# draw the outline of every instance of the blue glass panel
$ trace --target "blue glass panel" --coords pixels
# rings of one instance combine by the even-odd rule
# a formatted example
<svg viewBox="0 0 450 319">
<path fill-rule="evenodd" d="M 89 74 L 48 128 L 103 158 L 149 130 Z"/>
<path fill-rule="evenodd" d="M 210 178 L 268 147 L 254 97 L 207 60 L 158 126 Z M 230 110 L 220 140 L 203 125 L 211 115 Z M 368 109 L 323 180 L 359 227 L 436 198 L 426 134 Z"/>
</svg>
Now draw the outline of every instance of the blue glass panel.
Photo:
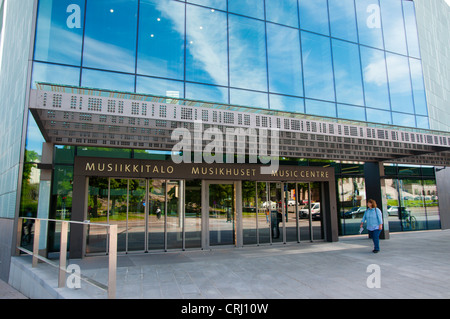
<svg viewBox="0 0 450 319">
<path fill-rule="evenodd" d="M 133 73 L 135 72 L 136 41 L 137 27 L 137 16 L 138 0 L 88 0 L 87 3 L 86 25 L 85 36 L 83 62 L 83 66 L 95 68 Z"/>
<path fill-rule="evenodd" d="M 428 115 L 426 96 L 423 77 L 422 66 L 421 61 L 416 59 L 410 58 L 410 66 L 412 83 L 413 93 L 415 108 L 415 113 L 419 115 Z"/>
<path fill-rule="evenodd" d="M 138 76 L 136 80 L 136 92 L 140 93 L 161 96 L 166 96 L 176 98 L 184 98 L 184 83 L 180 81 L 176 81 Z"/>
<path fill-rule="evenodd" d="M 411 86 L 410 72 L 408 58 L 406 57 L 390 53 L 386 53 L 386 59 L 388 71 L 388 76 L 392 110 L 395 111 L 410 113 L 414 113 L 414 109 Z"/>
<path fill-rule="evenodd" d="M 329 24 L 328 13 L 327 0 L 319 0 L 309 1 L 299 0 L 300 18 L 300 25 L 301 29 L 315 32 L 327 35 L 329 35 Z"/>
<path fill-rule="evenodd" d="M 43 82 L 55 84 L 67 85 L 78 86 L 79 84 L 80 73 L 80 69 L 76 67 L 70 67 L 50 64 L 34 62 L 33 64 L 32 83 L 31 85 L 32 89 L 36 89 L 35 82 Z"/>
<path fill-rule="evenodd" d="M 282 0 L 284 1 L 276 0 L 265 0 L 266 6 L 266 17 L 267 21 L 269 21 L 294 27 L 298 28 L 299 26 L 298 11 L 298 7 L 297 0 Z"/>
<path fill-rule="evenodd" d="M 306 99 L 305 101 L 306 113 L 308 114 L 322 116 L 332 117 L 336 117 L 337 116 L 336 111 L 336 107 L 335 103 L 325 102 L 313 100 Z"/>
<path fill-rule="evenodd" d="M 261 108 L 268 108 L 268 94 L 250 91 L 234 89 L 230 89 L 230 103 L 236 105 L 247 106 L 251 106 Z"/>
<path fill-rule="evenodd" d="M 364 107 L 353 106 L 349 105 L 337 104 L 337 107 L 338 117 L 343 119 L 347 119 L 361 121 L 366 121 L 366 112 Z"/>
<path fill-rule="evenodd" d="M 82 81 L 81 86 L 89 88 L 94 88 L 111 90 L 118 91 L 130 92 L 134 92 L 134 88 L 135 76 L 131 75 L 111 72 L 91 70 L 87 69 L 83 69 L 82 74 Z"/>
<path fill-rule="evenodd" d="M 381 26 L 381 15 L 380 8 L 378 0 L 355 0 L 357 15 L 357 19 L 359 38 L 359 42 L 362 44 L 382 49 L 384 48 L 383 41 L 382 31 Z"/>
<path fill-rule="evenodd" d="M 139 74 L 149 75 L 184 80 L 184 74 L 185 12 L 185 4 L 170 0 L 141 0 L 139 26 L 140 26 L 137 70 Z"/>
<path fill-rule="evenodd" d="M 232 87 L 236 87 L 256 90 L 261 91 L 267 91 L 267 73 L 266 56 L 265 27 L 264 22 L 234 15 L 229 15 L 229 48 L 230 70 L 230 82 Z"/>
<path fill-rule="evenodd" d="M 390 110 L 389 92 L 386 71 L 386 65 L 384 52 L 379 50 L 378 50 L 362 46 L 360 48 L 363 74 L 365 98 L 366 106 L 383 109 Z"/>
<path fill-rule="evenodd" d="M 39 2 L 34 59 L 42 61 L 74 65 L 79 66 L 81 63 L 81 57 L 82 41 L 84 22 L 84 12 L 85 0 L 41 0 Z"/>
<path fill-rule="evenodd" d="M 427 117 L 420 116 L 416 116 L 416 121 L 418 129 L 419 128 L 426 129 L 430 129 L 429 120 L 429 118 Z"/>
<path fill-rule="evenodd" d="M 192 99 L 196 100 L 227 104 L 229 103 L 228 96 L 228 89 L 226 88 L 208 85 L 195 84 L 191 83 L 186 83 L 186 99 Z"/>
<path fill-rule="evenodd" d="M 303 86 L 301 60 L 300 45 L 300 37 L 298 29 L 294 29 L 269 23 L 267 25 L 267 36 L 269 79 L 269 86 L 270 92 L 299 96 L 303 96 Z"/>
<path fill-rule="evenodd" d="M 223 85 L 228 85 L 227 26 L 227 17 L 225 13 L 191 5 L 187 5 L 187 45 L 186 68 L 186 80 L 189 81 Z"/>
<path fill-rule="evenodd" d="M 226 11 L 227 7 L 227 0 L 189 0 L 186 2 L 197 4 L 208 7 L 212 8 Z"/>
<path fill-rule="evenodd" d="M 303 66 L 304 73 L 305 95 L 307 97 L 331 101 L 335 101 L 332 61 L 330 43 L 330 39 L 326 37 L 306 32 L 301 32 L 302 40 Z"/>
<path fill-rule="evenodd" d="M 399 0 L 380 0 L 381 8 L 382 22 L 385 46 L 385 50 L 407 55 L 404 22 L 401 1 Z"/>
<path fill-rule="evenodd" d="M 229 12 L 235 13 L 243 15 L 260 19 L 264 19 L 264 0 L 228 0 L 228 8 Z"/>
<path fill-rule="evenodd" d="M 408 51 L 409 56 L 420 58 L 420 50 L 419 43 L 417 26 L 415 13 L 414 2 L 410 1 L 403 1 L 403 8 L 405 23 Z"/>
<path fill-rule="evenodd" d="M 364 106 L 364 101 L 362 83 L 361 66 L 358 45 L 338 40 L 332 39 L 332 45 L 336 92 L 336 101 L 342 103 L 354 104 Z"/>
<path fill-rule="evenodd" d="M 304 99 L 303 98 L 299 98 L 287 96 L 272 94 L 270 94 L 270 109 L 275 110 L 279 110 L 283 111 L 301 113 L 305 113 Z"/>
<path fill-rule="evenodd" d="M 329 0 L 329 12 L 330 20 L 331 36 L 355 42 L 358 40 L 357 35 L 357 30 L 355 12 L 354 0 Z"/>
<path fill-rule="evenodd" d="M 42 155 L 42 145 L 45 141 L 45 140 L 38 126 L 35 121 L 34 117 L 32 116 L 31 112 L 29 112 L 28 119 L 27 131 L 26 144 L 26 150 L 29 151 L 35 151 L 37 154 Z"/>
<path fill-rule="evenodd" d="M 367 120 L 369 122 L 385 124 L 392 124 L 391 113 L 391 112 L 373 109 L 366 108 Z"/>
<path fill-rule="evenodd" d="M 393 122 L 394 125 L 404 126 L 411 127 L 416 127 L 415 116 L 413 115 L 401 113 L 392 112 Z"/>
</svg>

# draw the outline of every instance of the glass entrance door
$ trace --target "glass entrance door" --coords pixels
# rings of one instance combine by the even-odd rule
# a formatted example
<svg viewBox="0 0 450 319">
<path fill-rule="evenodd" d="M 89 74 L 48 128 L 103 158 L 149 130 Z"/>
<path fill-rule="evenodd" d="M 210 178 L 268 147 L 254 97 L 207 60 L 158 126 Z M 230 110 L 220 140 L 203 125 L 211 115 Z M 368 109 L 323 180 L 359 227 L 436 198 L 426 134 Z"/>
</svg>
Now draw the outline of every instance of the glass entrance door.
<svg viewBox="0 0 450 319">
<path fill-rule="evenodd" d="M 233 184 L 209 184 L 209 242 L 210 246 L 225 245 L 236 245 L 235 213 L 236 212 L 235 197 L 235 190 Z"/>
</svg>

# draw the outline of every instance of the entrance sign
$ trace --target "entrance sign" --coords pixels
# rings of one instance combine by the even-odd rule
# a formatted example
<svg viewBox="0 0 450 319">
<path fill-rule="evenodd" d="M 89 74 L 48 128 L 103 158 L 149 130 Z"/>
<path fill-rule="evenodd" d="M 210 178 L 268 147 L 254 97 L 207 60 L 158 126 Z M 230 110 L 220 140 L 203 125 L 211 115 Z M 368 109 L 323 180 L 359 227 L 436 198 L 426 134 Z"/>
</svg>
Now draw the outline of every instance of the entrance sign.
<svg viewBox="0 0 450 319">
<path fill-rule="evenodd" d="M 299 181 L 330 181 L 334 180 L 334 168 L 295 166 L 282 166 L 277 170 L 272 170 L 270 174 L 262 174 L 261 169 L 262 165 L 252 164 L 226 164 L 188 163 L 176 164 L 169 160 L 165 161 L 159 160 L 122 159 L 98 158 L 78 157 L 75 160 L 74 174 L 80 176 L 116 177 L 127 178 L 181 179 L 229 180 L 270 181 L 290 181 L 294 182 Z"/>
</svg>

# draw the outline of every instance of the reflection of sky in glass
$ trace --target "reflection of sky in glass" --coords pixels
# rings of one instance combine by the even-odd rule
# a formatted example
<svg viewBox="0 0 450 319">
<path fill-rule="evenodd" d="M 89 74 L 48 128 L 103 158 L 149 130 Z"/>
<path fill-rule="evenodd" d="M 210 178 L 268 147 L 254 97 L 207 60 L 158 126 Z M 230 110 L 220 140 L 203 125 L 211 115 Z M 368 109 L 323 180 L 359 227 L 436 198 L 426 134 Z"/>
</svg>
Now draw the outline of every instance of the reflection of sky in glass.
<svg viewBox="0 0 450 319">
<path fill-rule="evenodd" d="M 401 1 L 384 0 L 380 0 L 383 29 L 385 44 L 385 48 L 386 50 L 406 55 L 407 53 L 406 46 L 405 31 L 403 18 L 402 7 Z"/>
<path fill-rule="evenodd" d="M 360 49 L 363 74 L 365 98 L 366 106 L 385 109 L 389 110 L 390 108 L 388 85 L 386 71 L 386 65 L 384 53 L 383 51 L 361 46 Z"/>
<path fill-rule="evenodd" d="M 336 91 L 336 101 L 342 103 L 354 104 L 364 106 L 364 101 L 361 74 L 361 69 L 358 46 L 354 44 L 347 42 L 333 39 L 332 42 L 333 51 L 334 71 Z"/>
<path fill-rule="evenodd" d="M 208 7 L 222 10 L 226 11 L 227 7 L 227 0 L 187 0 L 188 3 L 191 3 L 200 5 Z"/>
<path fill-rule="evenodd" d="M 178 2 L 167 0 L 141 0 L 139 27 L 140 25 L 139 36 L 138 59 L 137 69 L 139 74 L 150 75 L 183 80 L 184 76 L 184 43 L 185 5 Z"/>
<path fill-rule="evenodd" d="M 35 89 L 35 82 L 44 82 L 57 84 L 79 86 L 80 69 L 75 67 L 71 67 L 58 65 L 34 62 L 33 64 L 32 83 L 32 88 Z"/>
<path fill-rule="evenodd" d="M 82 81 L 81 85 L 84 87 L 93 88 L 106 89 L 129 92 L 134 92 L 134 86 L 135 76 L 124 74 L 102 71 L 84 69 L 82 73 Z"/>
<path fill-rule="evenodd" d="M 167 96 L 180 98 L 184 97 L 184 86 L 182 81 L 176 81 L 138 76 L 136 80 L 136 92 L 146 94 L 144 93 L 151 94 L 161 96 Z"/>
<path fill-rule="evenodd" d="M 241 88 L 257 90 L 263 91 L 267 91 L 267 78 L 266 55 L 265 32 L 265 26 L 263 22 L 234 15 L 229 15 L 229 49 L 230 71 L 230 78 L 231 86 Z"/>
<path fill-rule="evenodd" d="M 329 4 L 331 36 L 347 40 L 354 42 L 357 42 L 357 34 L 355 13 L 354 0 L 329 0 L 328 2 Z"/>
<path fill-rule="evenodd" d="M 412 84 L 414 101 L 415 109 L 415 113 L 419 115 L 423 115 L 427 116 L 428 114 L 427 107 L 426 96 L 423 78 L 422 66 L 421 61 L 413 58 L 409 59 L 411 74 Z"/>
<path fill-rule="evenodd" d="M 366 45 L 382 49 L 384 49 L 382 32 L 381 25 L 381 15 L 378 0 L 355 0 L 357 16 L 358 33 L 360 43 Z"/>
<path fill-rule="evenodd" d="M 39 3 L 38 20 L 36 34 L 35 60 L 45 61 L 64 64 L 76 65 L 80 65 L 81 61 L 81 53 L 83 29 L 82 29 L 84 14 L 84 0 L 41 0 Z M 66 12 L 69 5 L 77 5 L 80 10 L 79 12 L 69 11 L 75 14 L 74 18 L 79 18 L 80 28 L 69 28 L 67 20 L 71 17 L 65 14 L 61 14 L 61 12 Z M 70 22 L 74 22 L 71 18 Z"/>
<path fill-rule="evenodd" d="M 367 116 L 367 120 L 368 122 L 372 122 L 384 124 L 392 124 L 391 116 L 391 112 L 373 109 L 367 108 L 366 111 Z"/>
<path fill-rule="evenodd" d="M 265 0 L 266 8 L 266 17 L 267 21 L 273 22 L 298 28 L 299 26 L 298 11 L 298 7 L 297 0 Z"/>
<path fill-rule="evenodd" d="M 228 0 L 228 11 L 234 13 L 260 19 L 264 19 L 264 0 Z"/>
<path fill-rule="evenodd" d="M 405 21 L 405 27 L 407 39 L 408 51 L 409 56 L 417 58 L 420 58 L 420 50 L 418 38 L 417 23 L 416 25 L 415 12 L 414 3 L 410 1 L 403 1 L 403 9 Z"/>
<path fill-rule="evenodd" d="M 83 66 L 118 71 L 134 73 L 135 69 L 137 21 L 137 0 L 89 0 L 87 3 Z"/>
<path fill-rule="evenodd" d="M 307 32 L 302 32 L 302 45 L 304 70 L 305 96 L 307 97 L 333 101 L 335 100 L 332 63 L 331 54 L 330 42 L 329 38 Z"/>
<path fill-rule="evenodd" d="M 300 46 L 300 36 L 298 30 L 272 24 L 267 24 L 267 37 L 268 57 L 269 79 L 269 87 L 271 92 L 299 96 L 303 96 L 303 85 Z"/>
<path fill-rule="evenodd" d="M 221 85 L 228 85 L 227 36 L 227 18 L 226 14 L 221 12 L 194 6 L 188 6 L 187 11 L 187 42 L 186 75 L 186 80 L 190 81 L 197 82 Z"/>
<path fill-rule="evenodd" d="M 374 109 L 392 110 L 400 113 L 415 113 L 414 122 L 410 116 L 404 123 L 416 122 L 419 127 L 428 127 L 427 108 L 413 3 L 408 1 L 381 0 L 381 16 L 377 0 L 226 0 L 190 0 L 186 1 L 160 0 L 40 0 L 39 5 L 34 60 L 53 64 L 34 63 L 33 80 L 73 85 L 78 85 L 82 74 L 82 85 L 101 88 L 171 96 L 215 102 L 229 103 L 321 115 L 364 120 L 366 113 L 369 121 L 391 122 L 392 115 Z M 383 33 L 387 51 L 404 55 L 383 52 Z M 82 37 L 84 33 L 84 53 L 82 57 Z M 400 116 L 396 115 L 395 122 L 400 123 Z M 75 16 L 79 19 L 75 28 Z M 82 63 L 84 69 L 76 68 Z"/>
<path fill-rule="evenodd" d="M 387 53 L 386 58 L 388 72 L 389 86 L 392 110 L 397 111 L 410 113 L 414 113 L 414 109 L 412 97 L 410 73 L 409 69 L 408 58 L 395 54 Z"/>
<path fill-rule="evenodd" d="M 329 35 L 329 24 L 328 17 L 327 0 L 316 0 L 312 1 L 299 1 L 300 15 L 300 25 L 302 29 L 319 33 Z"/>
<path fill-rule="evenodd" d="M 228 94 L 228 89 L 226 88 L 208 85 L 195 84 L 191 83 L 186 83 L 186 98 L 191 99 L 203 101 L 208 101 L 222 103 L 226 104 L 229 103 Z"/>
<path fill-rule="evenodd" d="M 336 107 L 335 103 L 325 102 L 313 100 L 305 99 L 306 112 L 309 114 L 317 115 L 321 116 L 336 117 Z"/>
</svg>

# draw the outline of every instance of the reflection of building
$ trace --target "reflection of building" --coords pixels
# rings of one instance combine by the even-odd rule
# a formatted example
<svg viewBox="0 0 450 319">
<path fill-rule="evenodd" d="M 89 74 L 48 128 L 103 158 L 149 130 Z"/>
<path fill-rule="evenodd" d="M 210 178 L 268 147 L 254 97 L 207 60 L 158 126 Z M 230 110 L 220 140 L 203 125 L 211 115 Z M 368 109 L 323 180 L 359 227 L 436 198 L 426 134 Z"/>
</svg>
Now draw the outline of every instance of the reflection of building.
<svg viewBox="0 0 450 319">
<path fill-rule="evenodd" d="M 397 230 L 448 228 L 450 224 L 447 210 L 439 210 L 439 206 L 448 207 L 446 181 L 448 174 L 450 133 L 431 129 L 445 129 L 445 121 L 436 116 L 436 109 L 448 116 L 446 98 L 427 100 L 427 93 L 436 96 L 447 75 L 433 70 L 434 53 L 440 57 L 445 50 L 429 50 L 433 47 L 445 47 L 448 43 L 437 34 L 430 38 L 425 24 L 416 25 L 415 7 L 419 22 L 434 10 L 449 12 L 445 3 L 425 8 L 421 1 L 380 0 L 344 1 L 209 1 L 141 0 L 97 1 L 0 0 L 0 70 L 1 142 L 0 173 L 0 221 L 2 228 L 0 239 L 2 256 L 13 255 L 18 218 L 28 209 L 43 218 L 66 218 L 116 223 L 120 226 L 119 247 L 121 251 L 157 251 L 210 248 L 217 244 L 238 246 L 318 240 L 336 241 L 339 235 L 357 234 L 359 220 L 369 198 L 376 199 L 386 216 L 385 237 Z M 262 163 L 240 163 L 193 167 L 188 164 L 168 166 L 174 142 L 170 137 L 175 128 L 184 128 L 196 139 L 199 120 L 205 128 L 276 130 L 279 134 L 279 162 L 282 168 L 277 176 L 256 174 Z M 25 176 L 34 163 L 24 161 L 24 150 L 42 140 L 40 175 L 31 178 L 39 181 L 39 201 L 29 201 Z M 71 231 L 71 242 L 80 243 L 71 255 L 81 257 L 90 252 L 105 253 L 105 238 L 91 225 L 86 240 L 82 231 Z M 50 226 L 40 249 L 49 252 L 56 251 L 55 232 Z M 0 263 L 0 278 L 8 279 L 9 257 Z M 84 171 L 77 166 L 87 158 L 98 164 Z M 319 211 L 309 211 L 308 201 L 321 204 Z M 249 148 L 258 142 L 249 138 L 241 143 Z M 426 44 L 421 51 L 418 38 Z M 409 212 L 402 217 L 394 212 Z"/>
</svg>

